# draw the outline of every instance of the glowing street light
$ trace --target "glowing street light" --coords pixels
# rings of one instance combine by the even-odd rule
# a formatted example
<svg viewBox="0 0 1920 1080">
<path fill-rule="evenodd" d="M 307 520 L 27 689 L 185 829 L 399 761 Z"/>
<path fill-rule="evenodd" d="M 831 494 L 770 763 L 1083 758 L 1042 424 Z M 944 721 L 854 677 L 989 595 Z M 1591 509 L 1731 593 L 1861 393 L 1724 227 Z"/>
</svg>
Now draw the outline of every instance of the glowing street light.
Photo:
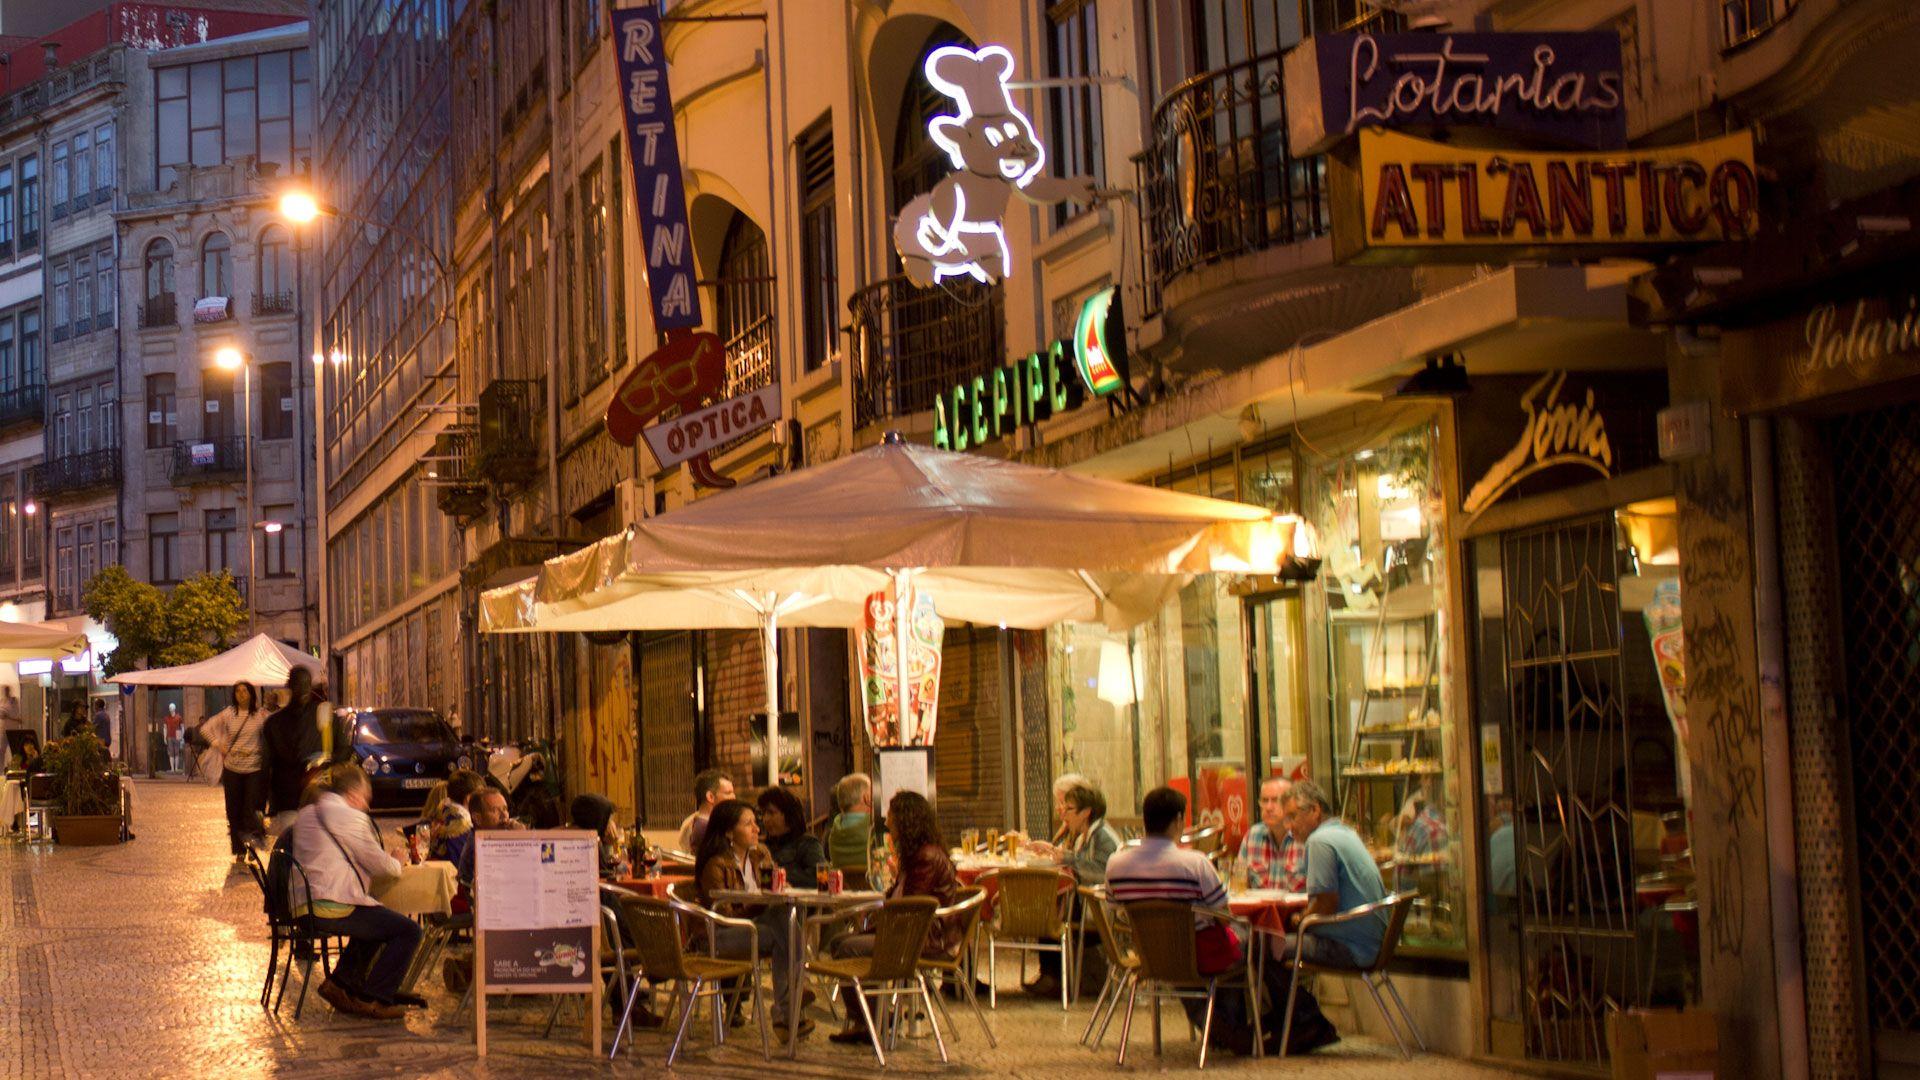
<svg viewBox="0 0 1920 1080">
<path fill-rule="evenodd" d="M 223 370 L 231 372 L 239 370 L 244 364 L 244 357 L 238 349 L 230 346 L 217 349 L 214 358 L 216 366 Z"/>
<path fill-rule="evenodd" d="M 283 193 L 279 201 L 279 213 L 291 222 L 302 225 L 310 223 L 323 213 L 313 194 L 304 191 L 294 190 Z"/>
</svg>

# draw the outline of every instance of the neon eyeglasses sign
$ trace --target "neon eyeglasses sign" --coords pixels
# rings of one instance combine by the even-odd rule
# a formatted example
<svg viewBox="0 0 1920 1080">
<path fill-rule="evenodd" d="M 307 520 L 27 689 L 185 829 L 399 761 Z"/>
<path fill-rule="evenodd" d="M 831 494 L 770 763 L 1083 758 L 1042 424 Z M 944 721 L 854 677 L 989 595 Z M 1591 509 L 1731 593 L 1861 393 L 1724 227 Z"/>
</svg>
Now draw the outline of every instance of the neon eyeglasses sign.
<svg viewBox="0 0 1920 1080">
<path fill-rule="evenodd" d="M 894 243 L 910 280 L 924 288 L 949 278 L 966 277 L 990 285 L 1006 277 L 1013 264 L 1003 224 L 1013 194 L 1037 205 L 1093 201 L 1093 178 L 1042 176 L 1047 158 L 1029 118 L 1014 104 L 1008 84 L 1014 69 L 1014 57 L 1004 46 L 991 45 L 976 49 L 950 45 L 931 51 L 923 65 L 927 81 L 956 104 L 955 113 L 933 117 L 927 125 L 931 139 L 946 152 L 957 171 L 906 204 L 894 226 Z"/>
</svg>

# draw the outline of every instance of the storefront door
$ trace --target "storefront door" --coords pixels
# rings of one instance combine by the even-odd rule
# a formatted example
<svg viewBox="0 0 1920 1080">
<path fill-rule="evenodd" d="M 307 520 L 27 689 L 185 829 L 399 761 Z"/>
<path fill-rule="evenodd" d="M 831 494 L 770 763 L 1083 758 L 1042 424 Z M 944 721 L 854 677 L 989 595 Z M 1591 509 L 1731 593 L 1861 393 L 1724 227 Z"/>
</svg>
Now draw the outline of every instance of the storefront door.
<svg viewBox="0 0 1920 1080">
<path fill-rule="evenodd" d="M 1686 784 L 1676 751 L 1685 722 L 1673 500 L 1666 499 L 1474 540 L 1482 797 L 1488 834 L 1483 868 L 1493 1047 L 1535 1060 L 1591 1066 L 1606 1062 L 1605 1024 L 1611 1009 L 1650 1004 L 1679 1005 L 1697 994 L 1697 930 L 1686 822 Z"/>
<path fill-rule="evenodd" d="M 1304 681 L 1305 664 L 1301 655 L 1302 633 L 1301 598 L 1297 590 L 1251 597 L 1247 602 L 1245 624 L 1251 637 L 1248 647 L 1250 706 L 1256 743 L 1249 760 L 1255 783 L 1249 783 L 1249 798 L 1257 798 L 1257 781 L 1276 774 L 1292 777 L 1312 771 L 1306 767 L 1315 755 L 1311 737 L 1314 726 L 1308 722 L 1307 697 Z M 1320 758 L 1327 759 L 1327 749 L 1321 748 Z"/>
<path fill-rule="evenodd" d="M 1833 452 L 1845 686 L 1840 703 L 1851 738 L 1861 927 L 1867 1006 L 1875 1060 L 1883 1075 L 1920 1061 L 1920 918 L 1915 901 L 1920 875 L 1914 859 L 1920 848 L 1920 649 L 1920 404 L 1909 404 L 1841 417 L 1828 425 L 1824 434 Z"/>
</svg>

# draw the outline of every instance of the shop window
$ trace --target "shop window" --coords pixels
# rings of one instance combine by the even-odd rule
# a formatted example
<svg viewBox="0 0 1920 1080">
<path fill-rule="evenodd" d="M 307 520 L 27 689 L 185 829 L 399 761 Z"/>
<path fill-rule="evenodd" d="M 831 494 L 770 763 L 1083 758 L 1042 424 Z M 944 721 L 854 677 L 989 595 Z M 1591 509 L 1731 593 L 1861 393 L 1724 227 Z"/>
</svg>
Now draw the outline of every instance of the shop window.
<svg viewBox="0 0 1920 1080">
<path fill-rule="evenodd" d="M 1443 503 L 1435 472 L 1435 434 L 1431 425 L 1422 425 L 1334 457 L 1318 459 L 1308 472 L 1303 510 L 1319 534 L 1325 558 L 1314 593 L 1318 608 L 1307 616 L 1324 628 L 1326 657 L 1312 700 L 1323 703 L 1324 750 L 1312 755 L 1307 770 L 1330 787 L 1343 817 L 1370 846 L 1389 890 L 1413 890 L 1419 895 L 1404 931 L 1404 953 L 1464 958 L 1466 901 L 1459 832 L 1465 822 L 1459 805 L 1460 763 L 1453 759 L 1447 698 L 1449 627 L 1444 614 L 1451 573 L 1443 529 Z"/>
</svg>

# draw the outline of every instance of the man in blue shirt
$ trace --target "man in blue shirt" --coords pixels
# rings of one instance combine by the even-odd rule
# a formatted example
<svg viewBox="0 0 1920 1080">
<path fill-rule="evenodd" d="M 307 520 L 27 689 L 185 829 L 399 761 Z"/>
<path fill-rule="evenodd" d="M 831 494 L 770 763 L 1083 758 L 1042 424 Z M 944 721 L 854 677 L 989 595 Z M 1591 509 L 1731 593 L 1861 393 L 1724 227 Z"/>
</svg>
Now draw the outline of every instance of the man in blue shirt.
<svg viewBox="0 0 1920 1080">
<path fill-rule="evenodd" d="M 1316 783 L 1304 780 L 1295 784 L 1289 794 L 1289 827 L 1295 838 L 1303 842 L 1306 850 L 1305 890 L 1309 898 L 1306 915 L 1333 915 L 1382 900 L 1386 893 L 1375 861 L 1360 837 L 1339 816 L 1330 796 Z M 1364 918 L 1311 928 L 1305 935 L 1305 956 L 1310 963 L 1358 969 L 1372 963 L 1377 956 L 1388 924 L 1385 911 Z M 1296 934 L 1286 939 L 1284 959 L 1290 961 L 1298 943 Z"/>
</svg>

